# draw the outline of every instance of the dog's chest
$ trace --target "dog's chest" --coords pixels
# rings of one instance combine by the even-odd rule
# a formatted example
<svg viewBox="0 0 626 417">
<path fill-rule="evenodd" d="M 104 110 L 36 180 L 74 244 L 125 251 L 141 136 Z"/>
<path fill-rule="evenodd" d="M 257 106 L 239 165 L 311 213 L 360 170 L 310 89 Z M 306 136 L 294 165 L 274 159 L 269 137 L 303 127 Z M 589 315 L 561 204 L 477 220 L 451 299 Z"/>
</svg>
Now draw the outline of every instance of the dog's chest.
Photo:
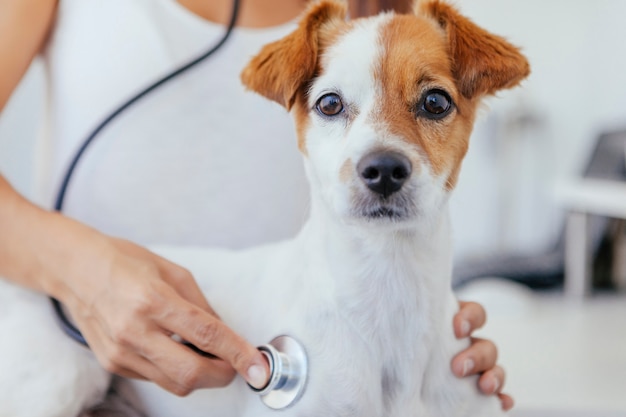
<svg viewBox="0 0 626 417">
<path fill-rule="evenodd" d="M 369 417 L 388 416 L 392 405 L 401 397 L 408 386 L 406 379 L 402 373 L 408 371 L 409 363 L 402 369 L 395 363 L 381 363 L 378 349 L 375 345 L 358 334 L 356 329 L 340 317 L 328 317 L 327 325 L 310 333 L 305 339 L 310 362 L 310 372 L 307 390 L 301 402 L 295 406 L 293 416 L 310 417 L 323 415 L 332 417 L 355 416 Z"/>
<path fill-rule="evenodd" d="M 428 356 L 423 344 L 425 326 L 419 326 L 419 313 L 407 318 L 408 311 L 401 312 L 392 308 L 387 309 L 387 314 L 374 320 L 371 313 L 353 306 L 354 310 L 347 312 L 345 302 L 340 298 L 328 303 L 324 301 L 303 316 L 303 321 L 297 326 L 307 330 L 301 335 L 308 352 L 311 367 L 308 387 L 305 395 L 300 403 L 294 407 L 294 417 L 324 416 L 341 417 L 345 416 L 384 417 L 419 415 L 423 414 L 406 414 L 407 410 L 419 411 L 419 394 L 426 363 L 416 358 Z M 344 304 L 338 308 L 336 302 Z"/>
<path fill-rule="evenodd" d="M 400 404 L 414 401 L 415 393 L 419 391 L 419 375 L 423 374 L 424 362 L 416 361 L 417 356 L 424 356 L 423 347 L 427 345 L 416 341 L 425 339 L 423 333 L 428 327 L 418 319 L 423 315 L 416 313 L 414 302 L 411 310 L 397 307 L 401 304 L 396 296 L 393 305 L 379 310 L 380 300 L 357 297 L 358 301 L 351 305 L 353 297 L 338 297 L 330 284 L 325 283 L 318 268 L 315 276 L 299 277 L 293 274 L 285 275 L 302 283 L 299 292 L 292 292 L 289 285 L 273 286 L 266 283 L 251 291 L 228 294 L 217 298 L 229 300 L 230 307 L 246 305 L 251 308 L 259 298 L 266 300 L 254 315 L 241 316 L 239 311 L 232 310 L 232 316 L 225 306 L 219 310 L 232 326 L 246 338 L 256 343 L 264 343 L 281 334 L 292 336 L 305 346 L 310 366 L 309 378 L 304 396 L 296 405 L 280 414 L 290 417 L 326 416 L 331 417 L 355 416 L 366 417 L 393 417 Z M 258 417 L 266 414 L 259 399 L 248 402 L 249 410 L 244 416 Z"/>
</svg>

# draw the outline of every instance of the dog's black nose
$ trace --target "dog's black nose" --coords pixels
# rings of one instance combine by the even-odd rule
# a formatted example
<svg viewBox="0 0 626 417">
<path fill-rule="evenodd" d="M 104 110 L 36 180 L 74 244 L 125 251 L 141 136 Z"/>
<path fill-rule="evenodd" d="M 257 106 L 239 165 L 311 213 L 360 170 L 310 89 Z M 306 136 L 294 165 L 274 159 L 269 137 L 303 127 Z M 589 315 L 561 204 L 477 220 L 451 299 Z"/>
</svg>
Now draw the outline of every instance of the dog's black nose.
<svg viewBox="0 0 626 417">
<path fill-rule="evenodd" d="M 357 165 L 357 170 L 362 180 L 369 189 L 378 194 L 386 198 L 395 192 L 399 191 L 411 174 L 411 163 L 404 155 L 393 152 L 375 152 L 362 158 Z"/>
</svg>

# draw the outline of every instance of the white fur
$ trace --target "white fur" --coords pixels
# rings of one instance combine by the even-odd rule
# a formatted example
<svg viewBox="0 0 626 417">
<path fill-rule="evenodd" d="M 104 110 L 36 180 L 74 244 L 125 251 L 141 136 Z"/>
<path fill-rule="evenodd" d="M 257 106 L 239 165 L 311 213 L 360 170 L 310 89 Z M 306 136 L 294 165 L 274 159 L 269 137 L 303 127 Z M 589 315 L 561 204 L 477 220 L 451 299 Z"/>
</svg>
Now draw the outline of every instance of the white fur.
<svg viewBox="0 0 626 417">
<path fill-rule="evenodd" d="M 459 305 L 451 291 L 451 246 L 447 204 L 446 175 L 435 177 L 419 149 L 388 133 L 384 126 L 371 123 L 378 86 L 369 70 L 354 73 L 354 68 L 371 68 L 379 53 L 377 28 L 389 15 L 366 20 L 338 41 L 323 57 L 324 72 L 313 84 L 310 91 L 311 109 L 321 94 L 338 91 L 344 99 L 349 118 L 324 118 L 312 111 L 306 136 L 306 169 L 311 183 L 312 203 L 310 218 L 296 239 L 241 252 L 201 249 L 154 248 L 164 256 L 190 269 L 210 302 L 226 323 L 254 344 L 262 344 L 281 334 L 291 335 L 305 344 L 311 367 L 307 389 L 302 399 L 291 408 L 279 413 L 267 409 L 240 379 L 225 389 L 197 391 L 185 399 L 168 394 L 149 382 L 124 381 L 124 390 L 139 401 L 150 417 L 188 416 L 260 417 L 278 414 L 283 416 L 436 417 L 476 416 L 492 417 L 501 415 L 499 399 L 478 394 L 476 378 L 456 378 L 449 367 L 453 356 L 467 346 L 467 341 L 457 341 L 453 335 L 452 318 Z M 29 344 L 24 341 L 29 330 L 42 329 L 41 320 L 50 321 L 50 312 L 31 318 L 40 301 L 27 303 L 8 295 L 3 287 L 0 307 L 11 311 L 0 316 L 0 330 L 3 335 L 0 356 L 2 395 L 1 407 L 16 406 L 35 407 L 27 398 L 38 386 L 37 403 L 53 411 L 45 415 L 75 415 L 78 403 L 84 405 L 93 397 L 92 388 L 104 389 L 102 372 L 92 368 L 93 383 L 76 384 L 93 360 L 48 324 L 44 340 Z M 406 215 L 403 219 L 367 218 L 356 214 L 367 204 L 369 191 L 354 172 L 347 178 L 339 173 L 347 160 L 356 165 L 360 158 L 380 146 L 403 154 L 419 166 L 399 193 L 403 197 L 395 203 L 407 207 Z M 27 363 L 36 363 L 36 377 L 11 384 Z M 57 391 L 72 392 L 76 404 L 59 404 Z M 1 416 L 22 417 L 43 416 L 27 408 Z M 60 355 L 70 354 L 71 360 L 59 362 Z M 16 399 L 6 392 L 24 394 Z"/>
<path fill-rule="evenodd" d="M 55 320 L 51 304 L 47 297 L 0 280 L 0 417 L 68 417 L 77 415 L 82 409 L 96 404 L 103 399 L 111 378 L 99 365 L 90 351 L 65 336 Z"/>
</svg>

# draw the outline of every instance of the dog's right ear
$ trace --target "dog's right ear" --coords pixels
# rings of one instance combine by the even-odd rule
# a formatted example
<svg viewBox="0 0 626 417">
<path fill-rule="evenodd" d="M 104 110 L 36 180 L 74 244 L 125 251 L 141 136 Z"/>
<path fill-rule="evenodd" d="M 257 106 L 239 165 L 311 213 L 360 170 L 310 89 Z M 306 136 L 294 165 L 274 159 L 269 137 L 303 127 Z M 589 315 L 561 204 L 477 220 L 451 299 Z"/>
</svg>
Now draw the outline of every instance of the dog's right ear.
<svg viewBox="0 0 626 417">
<path fill-rule="evenodd" d="M 442 0 L 417 0 L 414 5 L 415 13 L 429 18 L 435 21 L 445 32 L 452 61 L 452 69 L 460 90 L 465 97 L 472 98 L 492 94 L 499 90 L 514 87 L 530 74 L 530 69 L 527 59 L 521 54 L 519 49 L 501 37 L 490 33 L 475 24 L 467 18 L 461 15 L 454 7 Z"/>
<path fill-rule="evenodd" d="M 241 74 L 241 79 L 246 87 L 282 105 L 289 111 L 294 103 L 296 94 L 300 87 L 315 76 L 318 66 L 318 59 L 324 38 L 331 33 L 333 29 L 345 21 L 347 12 L 346 3 L 334 1 L 319 1 L 310 6 L 301 19 L 297 29 L 289 35 L 282 39 L 267 45 L 250 61 Z"/>
</svg>

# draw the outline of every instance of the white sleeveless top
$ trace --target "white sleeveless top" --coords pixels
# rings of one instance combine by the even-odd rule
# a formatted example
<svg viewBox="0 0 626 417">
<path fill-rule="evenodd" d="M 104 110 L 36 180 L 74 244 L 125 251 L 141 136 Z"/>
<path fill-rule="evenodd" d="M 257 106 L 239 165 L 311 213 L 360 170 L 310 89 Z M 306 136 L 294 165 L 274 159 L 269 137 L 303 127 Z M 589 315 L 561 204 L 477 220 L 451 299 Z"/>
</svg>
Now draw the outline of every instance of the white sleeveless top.
<svg viewBox="0 0 626 417">
<path fill-rule="evenodd" d="M 308 189 L 291 119 L 282 107 L 244 89 L 239 80 L 239 74 L 246 63 L 263 45 L 288 33 L 295 24 L 266 29 L 236 28 L 226 44 L 207 60 L 148 95 L 113 121 L 95 140 L 81 160 L 68 189 L 63 212 L 106 233 L 127 238 L 142 244 L 166 243 L 244 247 L 295 235 L 306 216 Z M 223 36 L 225 28 L 197 17 L 172 0 L 61 0 L 55 29 L 44 53 L 48 92 L 45 128 L 40 147 L 38 185 L 40 201 L 52 206 L 64 172 L 77 149 L 99 122 L 129 97 L 156 79 L 207 50 Z"/>
</svg>

